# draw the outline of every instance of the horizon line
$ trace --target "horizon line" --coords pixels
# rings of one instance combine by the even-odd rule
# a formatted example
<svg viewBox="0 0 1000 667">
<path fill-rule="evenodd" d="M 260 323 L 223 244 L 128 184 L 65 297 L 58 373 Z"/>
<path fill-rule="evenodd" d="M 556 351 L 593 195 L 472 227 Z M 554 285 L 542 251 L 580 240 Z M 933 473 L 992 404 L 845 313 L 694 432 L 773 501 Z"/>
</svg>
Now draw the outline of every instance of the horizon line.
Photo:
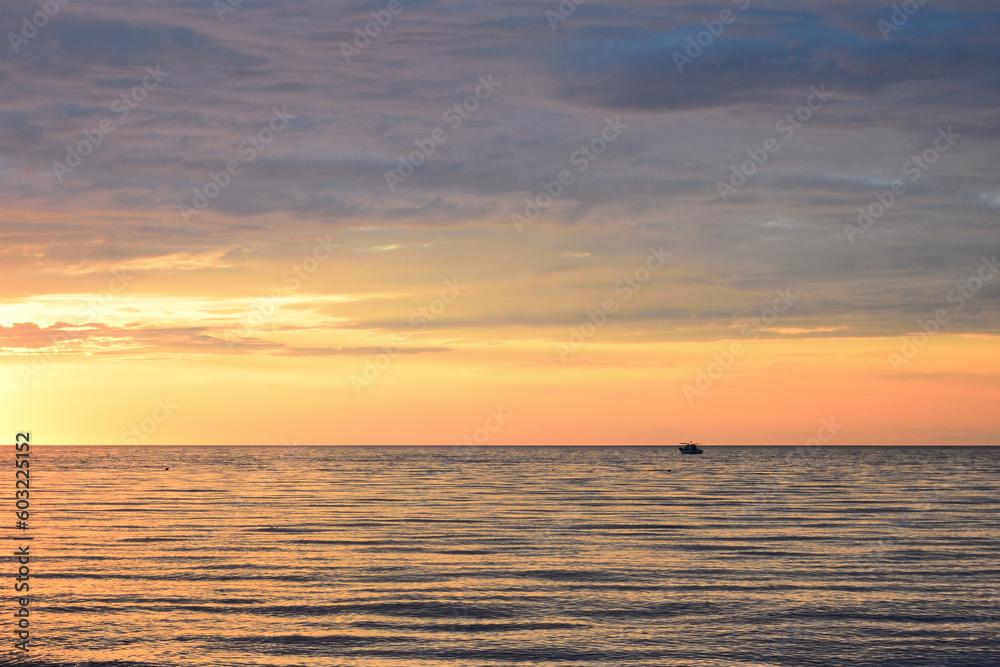
<svg viewBox="0 0 1000 667">
<path fill-rule="evenodd" d="M 492 448 L 517 447 L 674 447 L 685 443 L 669 444 L 632 443 L 628 444 L 548 444 L 544 443 L 530 444 L 397 444 L 390 443 L 376 444 L 202 444 L 142 444 L 136 445 L 114 444 L 60 444 L 31 442 L 30 445 L 46 447 L 114 447 L 147 448 L 204 447 L 254 447 L 258 448 L 301 447 L 387 447 Z M 927 444 L 881 443 L 802 444 L 773 444 L 761 443 L 745 444 L 727 443 L 707 444 L 698 442 L 701 447 L 799 447 L 822 448 L 851 447 L 1000 447 L 1000 443 L 989 444 L 983 443 Z"/>
</svg>

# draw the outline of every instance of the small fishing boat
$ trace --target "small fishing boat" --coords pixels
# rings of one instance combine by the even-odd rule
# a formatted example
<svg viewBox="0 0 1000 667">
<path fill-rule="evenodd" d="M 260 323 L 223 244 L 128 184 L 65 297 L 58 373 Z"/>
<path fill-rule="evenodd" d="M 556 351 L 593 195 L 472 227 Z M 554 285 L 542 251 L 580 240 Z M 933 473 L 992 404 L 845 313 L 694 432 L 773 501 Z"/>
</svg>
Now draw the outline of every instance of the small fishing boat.
<svg viewBox="0 0 1000 667">
<path fill-rule="evenodd" d="M 681 447 L 677 447 L 682 454 L 702 454 L 704 450 L 698 446 L 698 443 L 692 442 L 688 442 L 686 443 L 681 443 Z"/>
</svg>

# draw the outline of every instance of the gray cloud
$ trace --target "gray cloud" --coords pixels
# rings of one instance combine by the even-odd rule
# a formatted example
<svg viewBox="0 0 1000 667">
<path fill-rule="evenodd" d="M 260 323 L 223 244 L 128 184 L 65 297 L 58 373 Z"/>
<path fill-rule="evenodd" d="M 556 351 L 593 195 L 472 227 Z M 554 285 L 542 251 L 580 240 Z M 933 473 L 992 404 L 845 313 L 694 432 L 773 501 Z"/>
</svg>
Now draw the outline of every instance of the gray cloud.
<svg viewBox="0 0 1000 667">
<path fill-rule="evenodd" d="M 652 293 L 643 321 L 729 321 L 753 312 L 759 295 L 791 284 L 804 293 L 800 317 L 848 324 L 863 332 L 895 332 L 929 309 L 995 245 L 1000 196 L 994 169 L 998 137 L 997 15 L 972 1 L 922 9 L 886 41 L 875 27 L 892 9 L 851 1 L 789 10 L 783 2 L 754 3 L 681 74 L 672 55 L 722 9 L 695 2 L 584 4 L 554 32 L 543 15 L 555 2 L 516 2 L 474 7 L 458 2 L 412 2 L 349 64 L 339 47 L 385 3 L 246 2 L 220 21 L 210 3 L 70 3 L 15 55 L 5 42 L 0 74 L 6 95 L 0 114 L 0 190 L 14 209 L 46 211 L 39 219 L 0 219 L 5 247 L 33 248 L 10 262 L 33 267 L 223 251 L 248 262 L 286 250 L 281 239 L 379 224 L 401 238 L 417 229 L 464 252 L 475 243 L 513 244 L 510 217 L 569 164 L 571 154 L 598 136 L 607 117 L 620 116 L 630 126 L 517 241 L 540 252 L 530 260 L 538 276 L 556 272 L 560 264 L 542 251 L 565 242 L 618 268 L 642 246 L 668 239 L 685 274 L 730 293 L 730 302 L 695 308 L 676 304 L 669 289 Z M 964 137 L 853 246 L 842 230 L 891 181 L 902 177 L 901 166 L 948 125 Z M 775 131 L 775 123 L 804 103 L 810 87 L 823 84 L 835 94 L 729 201 L 720 200 L 715 185 Z M 287 108 L 296 118 L 188 225 L 178 208 L 239 154 L 240 143 L 266 126 L 274 107 Z M 395 193 L 388 191 L 383 173 L 439 127 L 449 136 Z M 117 127 L 62 184 L 54 178 L 51 166 L 107 116 Z M 517 320 L 542 326 L 573 321 L 572 313 L 603 297 L 606 285 L 578 286 L 580 300 L 558 314 L 488 313 L 478 323 Z M 445 111 L 474 92 L 478 76 L 492 72 L 503 85 L 455 130 L 442 120 Z M 141 81 L 146 67 L 160 65 L 171 76 L 122 120 L 111 105 Z M 993 332 L 998 300 L 985 290 L 956 328 Z M 0 9 L 0 28 L 15 30 L 33 2 L 13 2 Z M 494 272 L 506 260 L 520 272 L 523 253 L 509 250 L 482 259 Z"/>
</svg>

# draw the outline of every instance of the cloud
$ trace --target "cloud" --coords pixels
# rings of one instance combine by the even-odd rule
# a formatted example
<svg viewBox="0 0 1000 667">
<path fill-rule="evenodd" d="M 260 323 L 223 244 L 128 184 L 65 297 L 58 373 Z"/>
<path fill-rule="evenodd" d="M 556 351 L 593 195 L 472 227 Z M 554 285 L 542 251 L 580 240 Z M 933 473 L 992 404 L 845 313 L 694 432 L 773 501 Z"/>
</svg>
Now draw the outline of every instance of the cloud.
<svg viewBox="0 0 1000 667">
<path fill-rule="evenodd" d="M 735 21 L 705 47 L 690 47 L 690 39 L 707 30 L 700 22 L 670 31 L 642 30 L 626 38 L 613 28 L 577 31 L 566 55 L 554 60 L 552 76 L 564 98 L 603 106 L 611 109 L 661 112 L 718 107 L 783 104 L 814 85 L 825 84 L 843 97 L 874 97 L 886 94 L 891 86 L 913 82 L 953 81 L 953 86 L 971 93 L 981 86 L 984 79 L 996 79 L 989 64 L 1000 55 L 1000 47 L 992 37 L 997 22 L 994 15 L 970 15 L 928 10 L 920 18 L 937 26 L 934 31 L 909 30 L 887 42 L 869 31 L 860 33 L 829 25 L 819 13 L 777 11 L 764 7 L 736 15 Z M 704 21 L 717 20 L 717 16 L 705 10 Z M 675 54 L 688 58 L 679 67 Z M 878 21 L 873 12 L 871 26 Z"/>
<path fill-rule="evenodd" d="M 454 327 L 563 327 L 600 302 L 637 249 L 669 239 L 680 268 L 619 321 L 640 328 L 716 326 L 717 333 L 753 314 L 770 290 L 792 286 L 804 295 L 796 317 L 782 326 L 803 331 L 896 332 L 934 308 L 995 241 L 996 185 L 986 168 L 997 148 L 997 16 L 971 3 L 924 7 L 886 41 L 875 26 L 892 9 L 848 1 L 788 8 L 786 3 L 754 2 L 681 73 L 672 56 L 722 10 L 693 2 L 584 4 L 553 32 L 544 15 L 556 3 L 539 1 L 476 6 L 448 1 L 407 3 L 398 17 L 349 64 L 338 46 L 382 4 L 354 3 L 332 9 L 326 2 L 244 2 L 220 21 L 211 5 L 113 2 L 71 3 L 0 69 L 10 95 L 0 116 L 0 188 L 9 211 L 0 219 L 0 257 L 17 276 L 2 288 L 9 298 L 80 291 L 59 282 L 59 275 L 94 282 L 111 267 L 130 267 L 139 281 L 178 275 L 156 285 L 185 298 L 209 288 L 248 298 L 270 290 L 303 255 L 302 239 L 377 227 L 384 231 L 367 248 L 403 246 L 390 252 L 360 253 L 352 246 L 302 288 L 320 294 L 333 292 L 349 268 L 352 280 L 381 292 L 396 292 L 416 275 L 433 283 L 458 269 L 484 283 L 496 276 L 517 276 L 518 290 L 566 273 L 567 251 L 588 258 L 587 280 L 545 287 L 522 302 L 499 297 L 480 312 L 451 314 Z M 847 243 L 842 229 L 943 126 L 954 126 L 964 137 L 857 244 Z M 721 201 L 715 185 L 775 132 L 775 123 L 801 105 L 814 84 L 835 94 L 730 200 Z M 240 155 L 240 144 L 265 128 L 275 106 L 296 116 L 189 224 L 178 209 Z M 510 218 L 566 168 L 576 179 L 520 238 L 514 238 Z M 386 187 L 384 173 L 440 127 L 449 135 L 395 194 Z M 117 331 L 102 345 L 209 346 L 218 334 Z M 107 117 L 116 127 L 63 183 L 54 178 L 52 166 Z M 569 160 L 617 115 L 630 127 L 582 173 Z M 478 76 L 492 73 L 502 86 L 454 130 L 442 117 L 474 92 Z M 988 289 L 954 323 L 965 331 L 994 332 L 998 301 Z M 151 65 L 171 74 L 123 119 L 111 109 L 114 102 L 138 84 Z M 346 312 L 352 327 L 389 327 L 396 313 Z M 0 25 L 17 26 L 35 2 L 14 2 L 0 10 Z"/>
<path fill-rule="evenodd" d="M 152 327 L 139 324 L 118 327 L 95 323 L 74 325 L 60 321 L 44 327 L 30 321 L 6 326 L 0 325 L 0 355 L 22 356 L 28 354 L 83 354 L 120 356 L 187 353 L 217 354 L 226 352 L 239 354 L 262 353 L 285 357 L 364 356 L 384 353 L 385 348 L 376 346 L 343 346 L 297 347 L 284 342 L 268 341 L 251 335 L 234 337 L 231 329 L 202 326 L 178 327 Z M 436 346 L 401 346 L 394 354 L 419 354 L 449 352 L 452 348 Z"/>
<path fill-rule="evenodd" d="M 383 354 L 387 351 L 384 347 L 368 346 L 361 346 L 357 347 L 303 347 L 287 348 L 275 353 L 278 356 L 365 356 Z M 402 347 L 398 349 L 393 349 L 393 354 L 418 354 L 448 352 L 453 350 L 447 347 L 424 346 L 422 347 Z"/>
</svg>

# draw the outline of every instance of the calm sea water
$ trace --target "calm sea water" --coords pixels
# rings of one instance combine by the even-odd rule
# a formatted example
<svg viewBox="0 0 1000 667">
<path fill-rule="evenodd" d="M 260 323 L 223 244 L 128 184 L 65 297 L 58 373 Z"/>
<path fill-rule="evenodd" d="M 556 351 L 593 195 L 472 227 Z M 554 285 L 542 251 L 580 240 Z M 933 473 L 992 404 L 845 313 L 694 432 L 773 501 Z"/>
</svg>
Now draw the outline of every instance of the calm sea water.
<svg viewBox="0 0 1000 667">
<path fill-rule="evenodd" d="M 12 593 L 4 595 L 2 664 L 209 666 L 341 665 L 354 667 L 551 665 L 736 666 L 1000 666 L 1000 448 L 804 447 L 711 447 L 700 457 L 681 456 L 674 447 L 332 448 L 38 448 L 32 448 L 32 648 L 26 663 L 13 648 Z"/>
</svg>

